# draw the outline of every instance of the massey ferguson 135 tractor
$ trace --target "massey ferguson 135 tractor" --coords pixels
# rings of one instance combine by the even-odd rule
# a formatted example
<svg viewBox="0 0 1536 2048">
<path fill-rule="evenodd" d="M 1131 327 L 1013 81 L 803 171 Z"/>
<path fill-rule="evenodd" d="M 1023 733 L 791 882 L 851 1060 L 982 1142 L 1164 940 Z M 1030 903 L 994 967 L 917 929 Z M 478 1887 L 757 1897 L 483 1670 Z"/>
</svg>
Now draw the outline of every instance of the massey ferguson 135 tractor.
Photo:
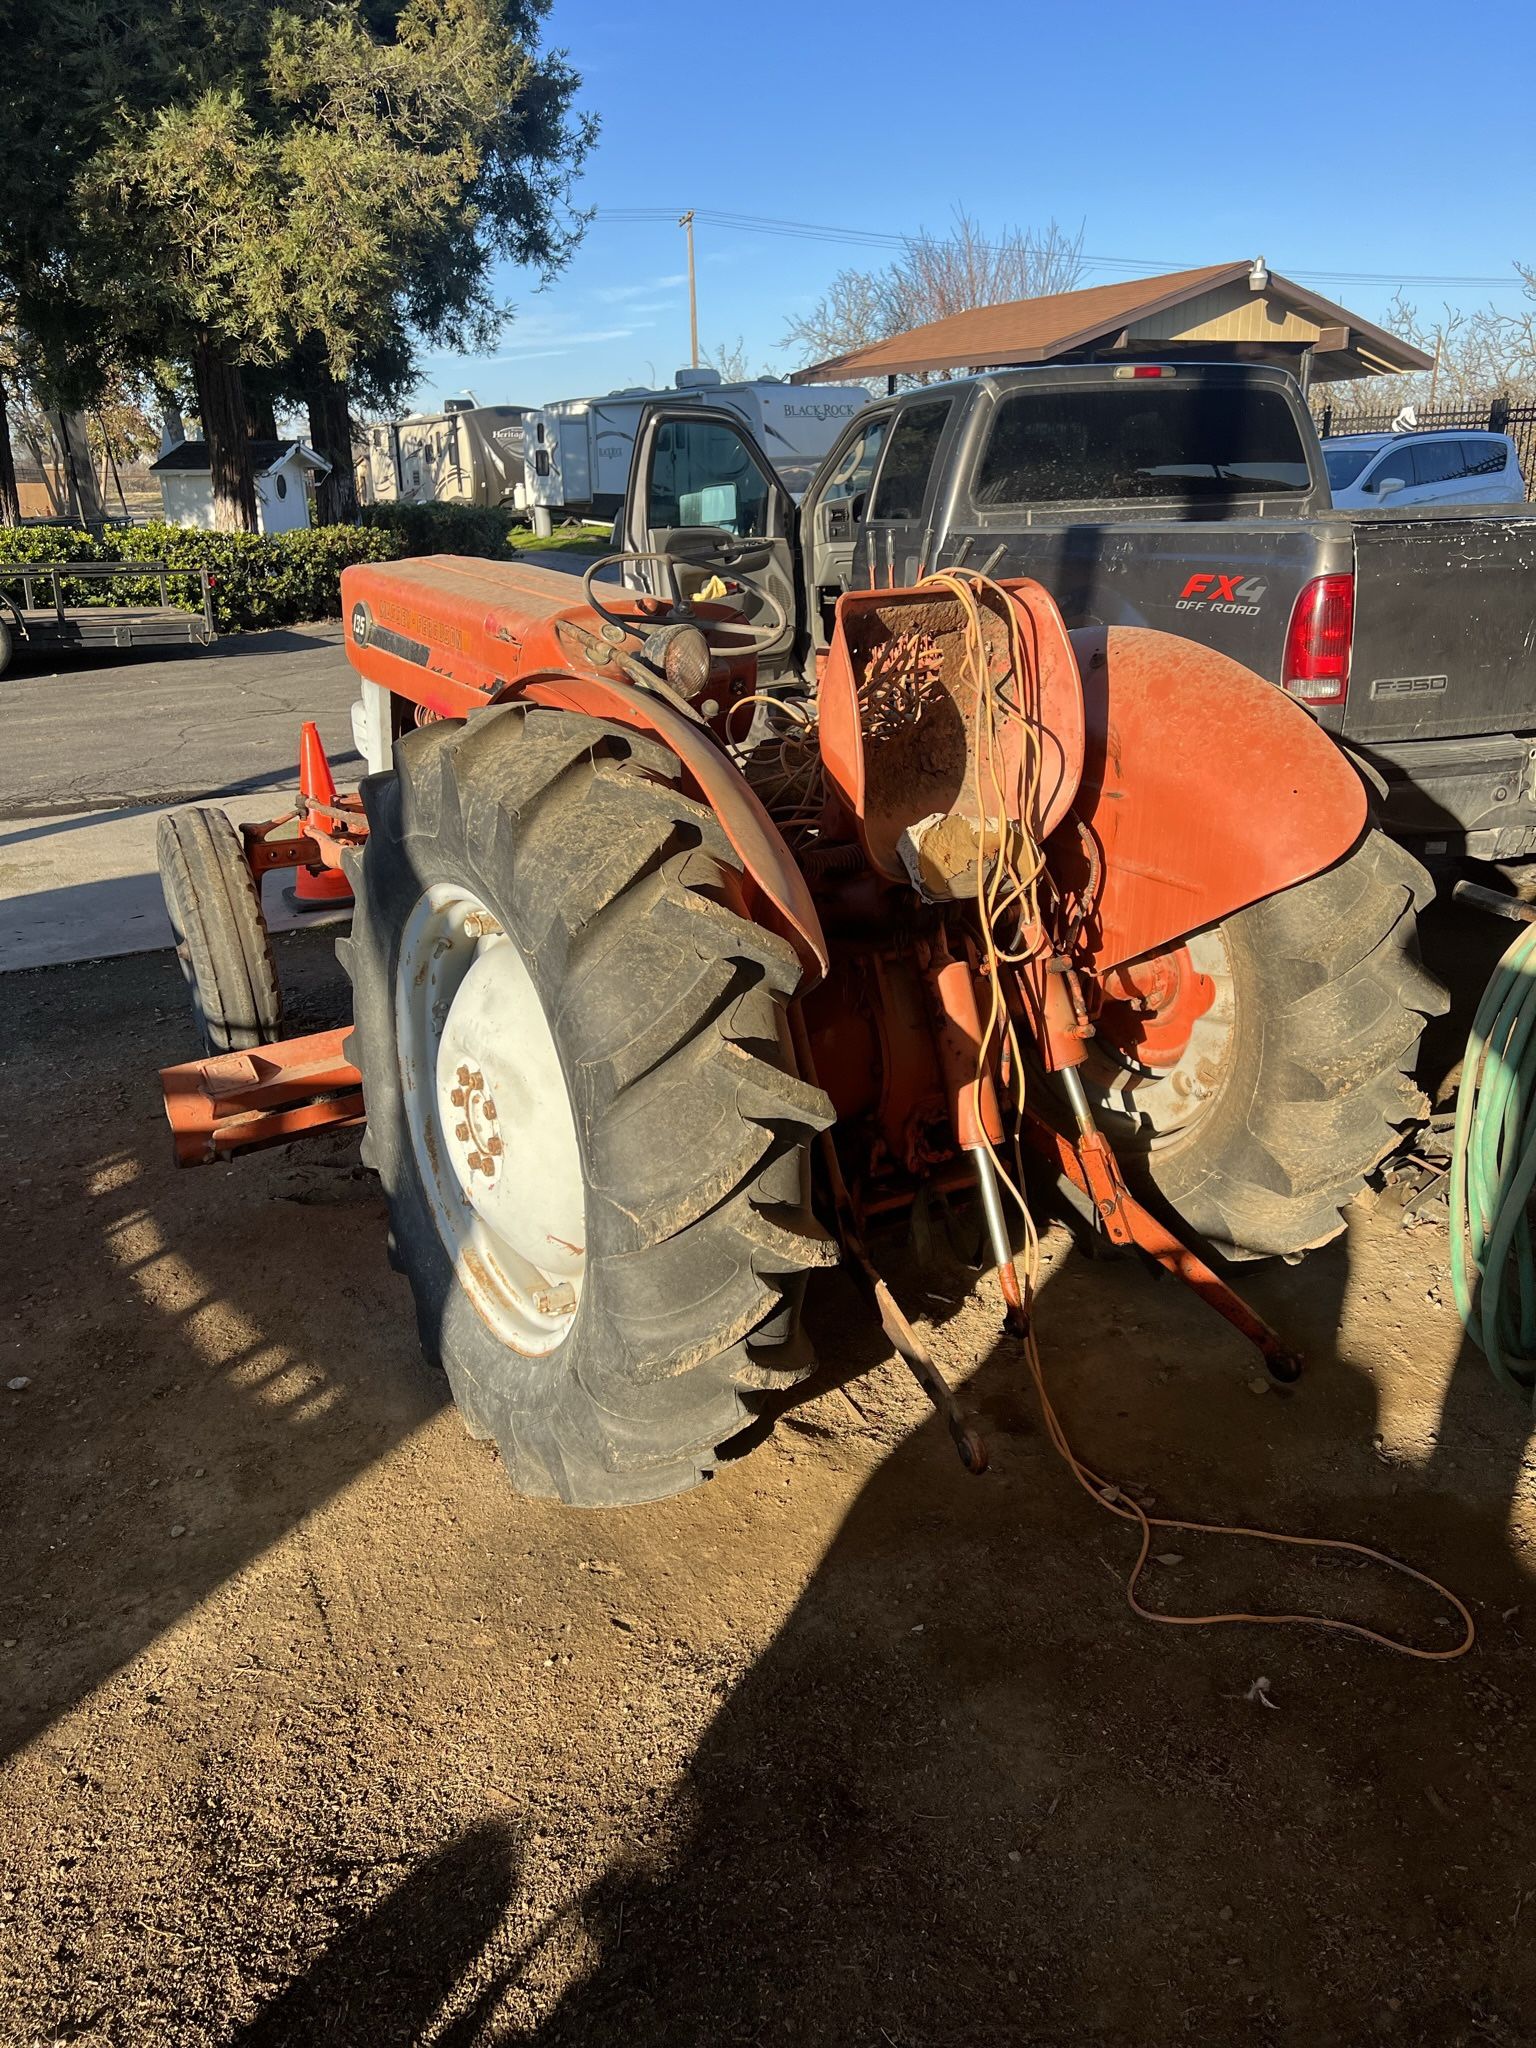
<svg viewBox="0 0 1536 2048">
<path fill-rule="evenodd" d="M 366 1118 L 363 1153 L 388 1195 L 392 1256 L 413 1290 L 424 1349 L 444 1368 L 470 1431 L 496 1440 L 515 1487 L 589 1506 L 656 1499 L 704 1477 L 761 1401 L 810 1370 L 799 1318 L 807 1276 L 847 1255 L 868 1281 L 891 1341 L 927 1385 L 972 1467 L 985 1455 L 870 1260 L 871 1228 L 929 1191 L 975 1194 L 1011 1321 L 1027 1317 L 1003 1201 L 1033 1158 L 1110 1237 L 1182 1276 L 1289 1377 L 1296 1361 L 1203 1257 L 1293 1256 L 1337 1233 L 1341 1208 L 1423 1105 L 1409 1075 L 1424 1019 L 1444 1002 L 1416 957 L 1423 871 L 1370 825 L 1361 777 L 1301 706 L 1222 655 L 1147 629 L 1069 632 L 1041 587 L 960 572 L 843 595 L 817 690 L 802 697 L 759 694 L 754 649 L 783 613 L 725 548 L 685 597 L 675 559 L 648 558 L 662 596 L 522 566 L 443 557 L 348 569 L 342 579 L 347 651 L 363 682 L 354 728 L 370 769 L 359 797 L 338 795 L 310 727 L 299 813 L 238 832 L 217 811 L 182 812 L 161 828 L 165 890 L 210 1056 L 163 1074 L 178 1156 L 189 1164 Z M 351 931 L 338 948 L 354 988 L 351 1029 L 286 1041 L 258 885 L 274 867 L 297 868 L 300 895 L 355 892 Z"/>
</svg>

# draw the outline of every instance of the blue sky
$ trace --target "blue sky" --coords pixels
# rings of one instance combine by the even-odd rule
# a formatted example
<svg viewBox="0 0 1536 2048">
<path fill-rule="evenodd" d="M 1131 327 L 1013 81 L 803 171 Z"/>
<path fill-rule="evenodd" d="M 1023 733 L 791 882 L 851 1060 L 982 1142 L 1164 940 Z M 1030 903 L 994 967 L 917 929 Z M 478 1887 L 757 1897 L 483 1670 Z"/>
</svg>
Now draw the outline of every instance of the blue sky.
<svg viewBox="0 0 1536 2048">
<path fill-rule="evenodd" d="M 1151 0 L 944 11 L 896 0 L 872 9 L 781 0 L 774 7 L 555 1 L 549 40 L 566 47 L 604 128 L 580 187 L 581 204 L 608 208 L 714 208 L 846 230 L 941 230 L 961 203 L 988 228 L 1083 222 L 1088 254 L 1144 262 L 1148 272 L 1262 254 L 1280 273 L 1349 272 L 1404 277 L 1509 277 L 1513 258 L 1536 262 L 1536 127 L 1522 116 L 1518 83 L 1536 67 L 1536 9 L 1501 4 L 1348 6 L 1324 15 Z M 535 403 L 669 378 L 689 357 L 683 233 L 671 224 L 604 221 L 600 213 L 577 256 L 551 287 L 510 269 L 501 285 L 516 314 L 489 358 L 427 357 L 418 403 L 470 388 L 482 402 Z M 880 251 L 824 241 L 702 227 L 697 234 L 701 347 L 743 338 L 752 366 L 791 367 L 779 344 L 787 313 L 809 306 L 841 266 L 877 267 Z M 1318 290 L 1369 318 L 1385 310 L 1392 284 L 1317 282 Z M 1489 298 L 1477 284 L 1410 284 L 1421 313 Z M 1513 284 L 1491 295 L 1511 310 L 1521 302 Z M 1092 268 L 1088 284 L 1138 272 Z"/>
</svg>

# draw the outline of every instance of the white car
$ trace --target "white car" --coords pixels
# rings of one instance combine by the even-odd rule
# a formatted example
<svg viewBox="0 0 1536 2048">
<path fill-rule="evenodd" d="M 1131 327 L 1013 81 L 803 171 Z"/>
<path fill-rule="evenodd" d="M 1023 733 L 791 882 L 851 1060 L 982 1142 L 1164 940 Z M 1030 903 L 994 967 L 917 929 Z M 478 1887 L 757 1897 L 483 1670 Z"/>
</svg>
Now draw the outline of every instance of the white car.
<svg viewBox="0 0 1536 2048">
<path fill-rule="evenodd" d="M 1515 445 L 1509 436 L 1468 430 L 1421 431 L 1335 436 L 1323 439 L 1322 448 L 1335 507 L 1373 509 L 1434 504 L 1452 506 L 1526 502 L 1526 490 Z"/>
</svg>

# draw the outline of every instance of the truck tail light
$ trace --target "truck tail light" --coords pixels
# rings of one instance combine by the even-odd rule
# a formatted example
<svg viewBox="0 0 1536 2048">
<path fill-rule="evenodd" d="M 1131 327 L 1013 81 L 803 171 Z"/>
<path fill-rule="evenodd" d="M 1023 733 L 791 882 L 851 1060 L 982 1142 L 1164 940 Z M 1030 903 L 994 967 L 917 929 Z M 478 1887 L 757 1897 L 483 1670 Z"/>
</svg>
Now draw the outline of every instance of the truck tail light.
<svg viewBox="0 0 1536 2048">
<path fill-rule="evenodd" d="M 1285 645 L 1281 682 L 1286 692 L 1311 705 L 1340 704 L 1347 695 L 1354 609 L 1354 578 L 1350 575 L 1325 575 L 1311 580 L 1298 595 L 1291 617 Z"/>
</svg>

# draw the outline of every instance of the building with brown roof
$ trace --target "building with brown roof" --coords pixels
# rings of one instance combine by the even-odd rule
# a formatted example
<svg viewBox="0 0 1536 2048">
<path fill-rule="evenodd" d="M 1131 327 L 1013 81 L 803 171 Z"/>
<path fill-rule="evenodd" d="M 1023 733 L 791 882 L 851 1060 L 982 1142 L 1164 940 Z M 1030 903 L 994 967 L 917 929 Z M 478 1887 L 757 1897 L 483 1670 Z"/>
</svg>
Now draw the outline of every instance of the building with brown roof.
<svg viewBox="0 0 1536 2048">
<path fill-rule="evenodd" d="M 1305 385 L 1430 368 L 1430 357 L 1394 335 L 1267 269 L 1262 257 L 979 308 L 949 316 L 795 372 L 796 383 L 972 371 L 1008 366 L 1087 361 L 1249 361 L 1290 368 Z"/>
</svg>

